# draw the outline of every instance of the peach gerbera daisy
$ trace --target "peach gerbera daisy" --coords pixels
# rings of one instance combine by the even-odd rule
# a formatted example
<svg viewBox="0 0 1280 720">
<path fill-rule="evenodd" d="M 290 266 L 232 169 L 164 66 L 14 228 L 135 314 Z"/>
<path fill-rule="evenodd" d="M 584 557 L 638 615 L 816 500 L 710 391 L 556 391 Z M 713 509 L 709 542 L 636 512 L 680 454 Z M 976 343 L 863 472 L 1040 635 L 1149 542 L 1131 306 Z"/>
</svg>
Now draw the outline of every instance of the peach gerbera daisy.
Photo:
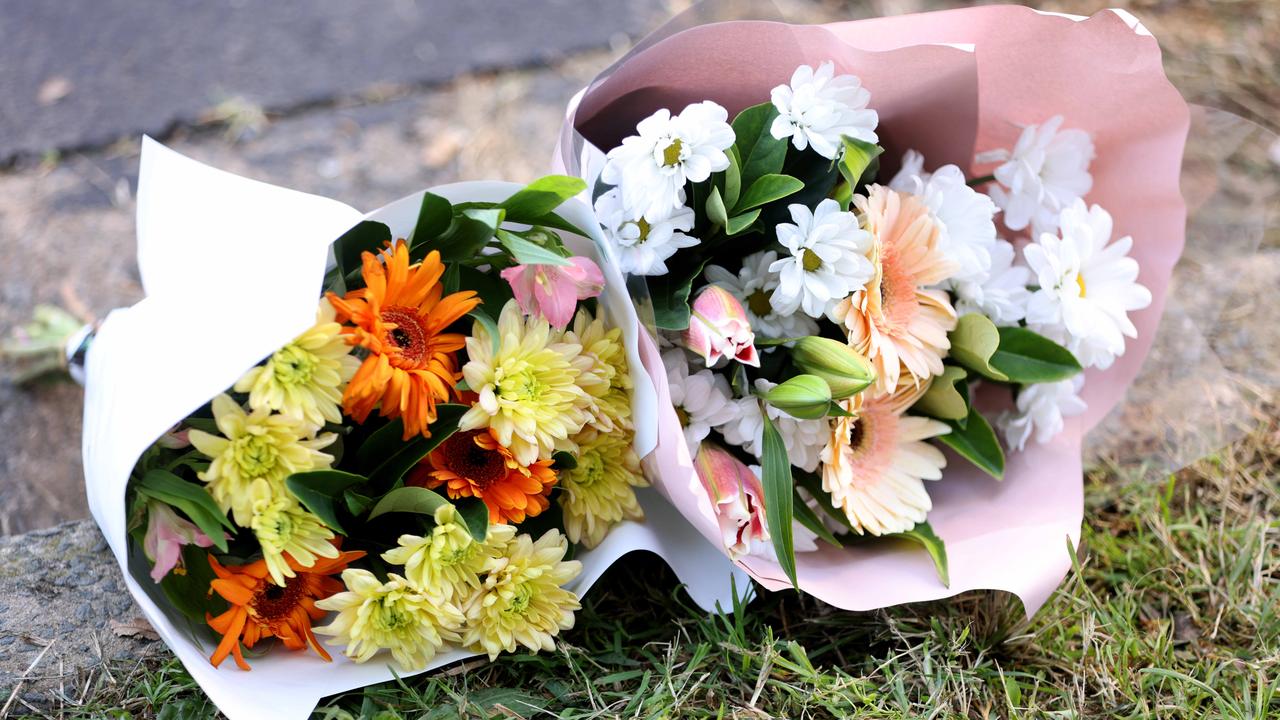
<svg viewBox="0 0 1280 720">
<path fill-rule="evenodd" d="M 539 515 L 549 507 L 549 494 L 558 479 L 551 459 L 539 460 L 528 466 L 522 465 L 507 447 L 502 446 L 491 429 L 458 431 L 447 439 L 410 473 L 406 484 L 435 488 L 445 484 L 449 498 L 477 497 L 488 506 L 491 523 L 519 523 L 530 517 Z"/>
<path fill-rule="evenodd" d="M 402 418 L 405 439 L 418 435 L 429 435 L 428 427 L 436 418 L 435 403 L 449 400 L 460 375 L 457 369 L 456 352 L 465 346 L 465 336 L 443 331 L 480 304 L 472 290 L 445 295 L 439 281 L 445 269 L 438 252 L 431 251 L 422 262 L 410 266 L 407 244 L 399 242 L 377 254 L 364 252 L 362 273 L 366 287 L 348 292 L 342 299 L 329 292 L 327 296 L 337 312 L 338 322 L 352 323 L 343 329 L 350 344 L 367 348 L 368 354 L 343 393 L 344 411 L 358 422 L 363 422 L 376 407 L 384 417 Z"/>
<path fill-rule="evenodd" d="M 273 584 L 265 559 L 240 566 L 222 565 L 210 554 L 209 562 L 217 578 L 211 581 L 210 592 L 215 592 L 230 604 L 230 608 L 216 617 L 206 614 L 206 621 L 213 630 L 224 636 L 211 657 L 211 662 L 216 668 L 230 654 L 241 669 L 250 670 L 240 645 L 250 649 L 262 638 L 277 637 L 291 650 L 302 650 L 309 646 L 326 661 L 332 659 L 312 633 L 312 622 L 324 618 L 325 611 L 316 607 L 315 602 L 343 591 L 343 583 L 330 576 L 344 570 L 347 564 L 364 556 L 362 551 L 340 552 L 333 558 L 317 560 L 311 567 L 301 567 L 290 557 L 285 557 L 295 574 L 286 578 L 283 585 Z"/>
<path fill-rule="evenodd" d="M 877 370 L 876 394 L 886 394 L 898 387 L 900 376 L 916 385 L 943 370 L 942 358 L 950 348 L 947 335 L 956 326 L 956 313 L 944 290 L 929 288 L 951 276 L 958 268 L 939 248 L 940 229 L 930 216 L 929 209 L 919 198 L 880 186 L 870 186 L 867 197 L 857 196 L 854 200 L 865 227 L 875 238 L 872 259 L 875 271 L 869 282 L 832 308 L 832 319 L 845 326 L 851 345 L 870 360 Z"/>
<path fill-rule="evenodd" d="M 944 453 L 924 440 L 949 432 L 948 426 L 938 420 L 904 415 L 903 411 L 917 400 L 926 387 L 926 383 L 890 394 L 867 399 L 862 394 L 840 403 L 855 416 L 833 419 L 828 443 L 822 452 L 822 481 L 835 506 L 842 509 L 855 532 L 881 535 L 909 531 L 916 523 L 924 521 L 932 505 L 923 481 L 940 479 L 946 463 Z"/>
</svg>

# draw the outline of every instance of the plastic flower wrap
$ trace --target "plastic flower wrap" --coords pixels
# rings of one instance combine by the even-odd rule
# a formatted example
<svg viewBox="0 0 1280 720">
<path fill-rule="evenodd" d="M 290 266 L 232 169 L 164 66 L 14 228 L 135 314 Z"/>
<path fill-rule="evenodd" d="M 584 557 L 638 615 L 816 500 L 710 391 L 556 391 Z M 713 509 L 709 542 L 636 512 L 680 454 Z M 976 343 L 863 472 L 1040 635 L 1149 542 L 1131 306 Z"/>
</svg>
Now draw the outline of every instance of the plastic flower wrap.
<svg viewBox="0 0 1280 720">
<path fill-rule="evenodd" d="M 797 587 L 841 608 L 866 609 L 989 587 L 1016 592 L 1034 613 L 1070 567 L 1067 545 L 1080 537 L 1082 436 L 1119 401 L 1153 341 L 1170 275 L 1184 244 L 1185 214 L 1178 178 L 1189 125 L 1188 107 L 1162 74 L 1158 44 L 1133 18 L 1109 11 L 1087 19 L 1044 15 L 1024 8 L 991 7 L 815 26 L 745 21 L 696 24 L 716 8 L 702 5 L 647 40 L 574 99 L 561 138 L 559 165 L 589 181 L 606 242 L 604 258 L 643 283 L 637 299 L 651 323 L 643 354 L 660 398 L 659 443 L 648 476 L 696 527 L 766 588 Z M 718 301 L 710 319 L 700 308 L 704 297 L 723 294 L 738 302 Z M 647 232 L 677 219 L 679 232 L 659 234 L 650 248 Z"/>
<path fill-rule="evenodd" d="M 200 165 L 148 140 L 143 145 L 138 212 L 139 260 L 147 299 L 107 317 L 88 346 L 84 450 L 88 500 L 147 619 L 228 717 L 305 717 L 322 696 L 444 665 L 470 655 L 549 651 L 573 622 L 583 593 L 622 554 L 644 548 L 668 558 L 698 604 L 730 603 L 733 568 L 648 489 L 638 461 L 656 442 L 653 387 L 636 349 L 640 327 L 616 269 L 598 263 L 596 226 L 588 207 L 570 198 L 584 188 L 581 180 L 555 175 L 530 184 L 462 183 L 419 192 L 365 216 L 339 203 L 246 180 Z"/>
</svg>

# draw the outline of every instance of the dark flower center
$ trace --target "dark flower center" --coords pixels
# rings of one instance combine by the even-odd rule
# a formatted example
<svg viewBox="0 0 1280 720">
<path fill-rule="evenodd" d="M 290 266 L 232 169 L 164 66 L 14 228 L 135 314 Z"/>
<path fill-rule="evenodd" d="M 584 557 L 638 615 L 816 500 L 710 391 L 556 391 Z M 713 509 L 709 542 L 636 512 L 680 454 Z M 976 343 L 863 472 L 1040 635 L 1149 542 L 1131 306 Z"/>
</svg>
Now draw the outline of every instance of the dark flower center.
<svg viewBox="0 0 1280 720">
<path fill-rule="evenodd" d="M 484 429 L 453 433 L 441 446 L 444 468 L 467 480 L 482 490 L 505 478 L 507 474 L 505 459 L 499 451 L 484 448 L 477 444 L 476 437 L 482 433 L 488 434 Z"/>
<path fill-rule="evenodd" d="M 270 582 L 256 594 L 249 607 L 251 614 L 261 621 L 267 624 L 286 621 L 299 606 L 306 584 L 305 578 L 301 575 L 286 579 L 286 583 L 283 587 Z"/>
<path fill-rule="evenodd" d="M 387 339 L 399 349 L 401 357 L 410 362 L 420 362 L 427 354 L 427 333 L 420 316 L 414 309 L 402 306 L 391 306 L 384 309 L 381 314 L 382 321 L 396 326 L 387 333 Z"/>
</svg>

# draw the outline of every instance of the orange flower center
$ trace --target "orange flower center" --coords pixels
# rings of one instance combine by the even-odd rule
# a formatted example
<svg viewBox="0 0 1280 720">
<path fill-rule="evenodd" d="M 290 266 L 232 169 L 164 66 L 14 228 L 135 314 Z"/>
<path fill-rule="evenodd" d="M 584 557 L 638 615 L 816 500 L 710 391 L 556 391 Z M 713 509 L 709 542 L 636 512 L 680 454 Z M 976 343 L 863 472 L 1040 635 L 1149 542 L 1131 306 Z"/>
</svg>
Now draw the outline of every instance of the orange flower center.
<svg viewBox="0 0 1280 720">
<path fill-rule="evenodd" d="M 257 593 L 248 608 L 251 615 L 263 623 L 270 625 L 287 621 L 298 606 L 304 594 L 305 579 L 300 576 L 286 579 L 286 584 L 282 587 L 269 582 Z"/>
<path fill-rule="evenodd" d="M 382 321 L 395 326 L 387 332 L 387 340 L 400 349 L 400 354 L 403 359 L 415 363 L 421 361 L 427 353 L 427 332 L 423 325 L 421 317 L 414 309 L 402 306 L 389 306 L 381 312 Z"/>
<path fill-rule="evenodd" d="M 477 443 L 476 437 L 482 433 L 488 434 L 486 430 L 473 430 L 455 433 L 445 440 L 440 449 L 444 469 L 464 478 L 482 491 L 506 477 L 508 472 L 505 459 L 500 451 L 486 449 Z"/>
</svg>

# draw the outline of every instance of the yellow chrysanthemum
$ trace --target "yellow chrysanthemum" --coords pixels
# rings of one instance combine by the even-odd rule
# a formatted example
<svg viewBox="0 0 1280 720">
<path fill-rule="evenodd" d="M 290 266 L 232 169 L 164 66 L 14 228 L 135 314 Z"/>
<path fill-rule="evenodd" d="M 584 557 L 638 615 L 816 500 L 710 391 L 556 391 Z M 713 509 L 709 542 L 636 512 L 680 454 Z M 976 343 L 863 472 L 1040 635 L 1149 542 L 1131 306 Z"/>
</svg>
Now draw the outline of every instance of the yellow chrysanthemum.
<svg viewBox="0 0 1280 720">
<path fill-rule="evenodd" d="M 633 438 L 630 433 L 605 434 L 589 427 L 576 438 L 579 449 L 576 468 L 559 471 L 561 492 L 559 502 L 563 510 L 565 533 L 571 541 L 592 548 L 599 544 L 611 526 L 624 519 L 638 520 L 644 517 L 633 488 L 648 485 L 641 471 L 639 459 L 632 446 Z"/>
<path fill-rule="evenodd" d="M 490 427 L 501 444 L 509 449 L 521 465 L 527 466 L 560 450 L 574 450 L 570 440 L 590 419 L 594 400 L 578 382 L 594 361 L 582 353 L 582 346 L 565 340 L 562 332 L 554 331 L 544 318 L 524 316 L 513 299 L 502 310 L 497 325 L 499 335 L 496 345 L 483 325 L 478 321 L 466 343 L 469 361 L 463 368 L 463 375 L 469 387 L 478 394 L 478 400 L 459 422 L 461 431 Z"/>
<path fill-rule="evenodd" d="M 335 321 L 335 309 L 326 301 L 319 305 L 315 325 L 273 354 L 266 362 L 247 371 L 235 384 L 234 390 L 249 393 L 249 405 L 253 410 L 268 409 L 307 421 L 317 430 L 327 422 L 341 423 L 340 407 L 343 389 L 361 363 L 350 354 L 352 348 L 341 333 L 343 327 Z"/>
<path fill-rule="evenodd" d="M 383 553 L 382 557 L 386 562 L 404 566 L 404 576 L 414 588 L 425 594 L 451 601 L 463 599 L 480 585 L 479 574 L 494 553 L 494 548 L 502 548 L 515 535 L 515 527 L 508 525 L 490 525 L 485 543 L 474 540 L 452 504 L 445 504 L 434 512 L 435 525 L 427 536 L 403 535 L 397 540 L 399 546 Z"/>
<path fill-rule="evenodd" d="M 285 586 L 285 578 L 295 577 L 295 571 L 286 558 L 286 554 L 292 557 L 296 565 L 302 568 L 311 568 L 318 558 L 336 558 L 340 551 L 330 542 L 335 534 L 314 515 L 308 512 L 291 496 L 274 492 L 266 480 L 259 479 L 252 482 L 253 514 L 250 525 L 259 543 L 269 574 L 276 585 Z"/>
<path fill-rule="evenodd" d="M 365 662 L 382 650 L 389 650 L 396 661 L 407 671 L 422 670 L 445 644 L 460 641 L 459 631 L 464 621 L 463 615 L 454 604 L 421 593 L 402 577 L 392 573 L 385 584 L 367 570 L 349 569 L 341 575 L 347 590 L 315 603 L 317 608 L 338 613 L 328 625 L 315 628 L 316 633 L 326 635 L 347 646 L 344 655 L 357 662 Z"/>
<path fill-rule="evenodd" d="M 266 481 L 273 494 L 285 494 L 284 480 L 292 473 L 329 467 L 334 457 L 320 451 L 335 441 L 336 435 L 327 432 L 311 439 L 312 429 L 302 420 L 271 412 L 264 408 L 247 413 L 228 395 L 222 393 L 212 401 L 212 410 L 220 436 L 193 429 L 189 433 L 190 442 L 199 452 L 212 459 L 209 467 L 197 476 L 207 484 L 211 495 L 224 512 L 230 510 L 237 525 L 248 528 L 254 514 L 253 482 L 260 479 Z"/>
<path fill-rule="evenodd" d="M 583 354 L 593 361 L 588 375 L 592 378 L 591 382 L 578 382 L 596 401 L 591 425 L 604 432 L 611 432 L 616 429 L 632 430 L 630 393 L 632 385 L 621 329 L 617 328 L 607 328 L 602 313 L 593 318 L 587 310 L 580 310 L 575 318 L 572 329 L 565 333 L 565 341 L 581 345 Z"/>
<path fill-rule="evenodd" d="M 503 651 L 514 652 L 518 644 L 533 652 L 554 649 L 554 637 L 561 631 L 574 625 L 574 612 L 580 608 L 579 599 L 574 593 L 561 587 L 579 574 L 582 568 L 581 562 L 562 560 L 569 546 L 558 530 L 550 530 L 535 543 L 527 533 L 519 535 L 505 545 L 502 554 L 488 561 L 481 588 L 472 595 L 464 610 L 467 620 L 462 643 L 476 652 L 486 652 L 492 660 Z"/>
</svg>

